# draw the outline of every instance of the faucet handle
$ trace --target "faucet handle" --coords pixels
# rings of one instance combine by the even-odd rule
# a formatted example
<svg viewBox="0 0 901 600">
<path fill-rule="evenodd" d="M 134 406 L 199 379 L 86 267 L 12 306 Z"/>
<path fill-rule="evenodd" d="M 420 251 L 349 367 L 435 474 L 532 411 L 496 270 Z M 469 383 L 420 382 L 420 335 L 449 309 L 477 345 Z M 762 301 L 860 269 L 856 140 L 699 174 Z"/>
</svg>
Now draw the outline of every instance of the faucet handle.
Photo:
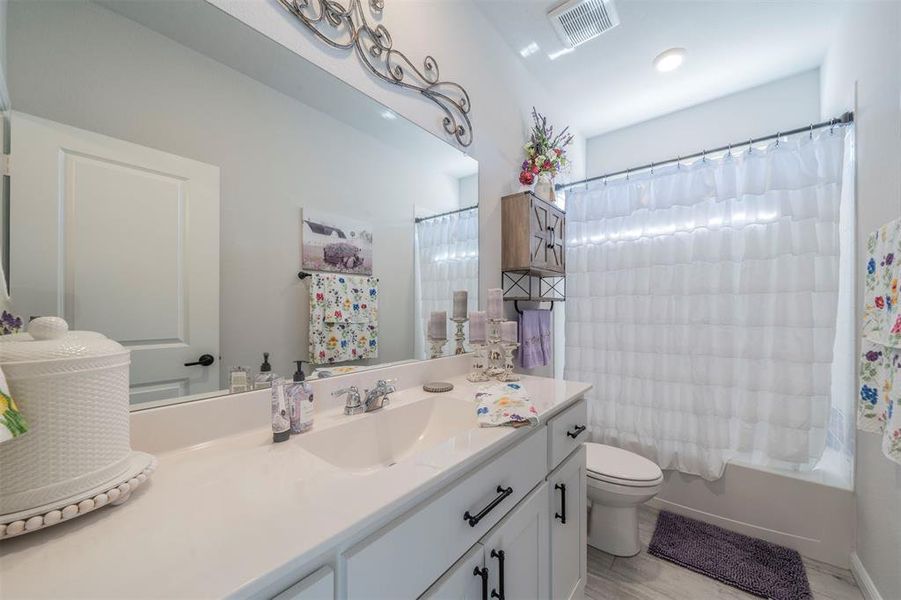
<svg viewBox="0 0 901 600">
<path fill-rule="evenodd" d="M 387 390 L 389 393 L 397 390 L 393 384 L 397 382 L 396 378 L 390 379 L 385 380 L 379 379 L 376 384 L 376 389 Z"/>
<path fill-rule="evenodd" d="M 346 394 L 348 396 L 348 400 L 349 404 L 352 400 L 359 404 L 359 391 L 357 387 L 353 385 L 349 386 L 349 387 L 340 389 L 331 393 L 332 397 L 339 397 Z"/>
</svg>

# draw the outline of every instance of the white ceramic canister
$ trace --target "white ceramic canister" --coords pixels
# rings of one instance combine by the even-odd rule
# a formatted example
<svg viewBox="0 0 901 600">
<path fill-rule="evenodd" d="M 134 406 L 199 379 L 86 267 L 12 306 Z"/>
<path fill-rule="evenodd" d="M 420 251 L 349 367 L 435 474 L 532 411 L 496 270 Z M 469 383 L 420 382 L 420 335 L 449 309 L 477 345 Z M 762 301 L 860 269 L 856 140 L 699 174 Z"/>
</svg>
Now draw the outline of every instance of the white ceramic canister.
<svg viewBox="0 0 901 600">
<path fill-rule="evenodd" d="M 14 398 L 29 426 L 28 433 L 0 445 L 0 516 L 68 502 L 73 498 L 100 488 L 127 474 L 131 452 L 129 432 L 129 351 L 115 341 L 93 332 L 69 332 L 65 320 L 55 317 L 41 317 L 29 323 L 26 334 L 0 337 L 0 363 Z"/>
</svg>

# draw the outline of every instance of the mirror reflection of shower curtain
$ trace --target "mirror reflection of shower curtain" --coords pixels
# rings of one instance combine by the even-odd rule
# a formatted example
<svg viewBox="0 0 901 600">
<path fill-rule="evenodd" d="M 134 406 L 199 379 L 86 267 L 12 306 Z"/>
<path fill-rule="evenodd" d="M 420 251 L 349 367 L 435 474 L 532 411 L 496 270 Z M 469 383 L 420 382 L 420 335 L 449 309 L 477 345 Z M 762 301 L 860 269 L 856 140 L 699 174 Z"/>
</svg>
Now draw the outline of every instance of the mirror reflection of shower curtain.
<svg viewBox="0 0 901 600">
<path fill-rule="evenodd" d="M 429 348 L 425 340 L 428 319 L 431 312 L 443 310 L 452 317 L 452 292 L 459 290 L 468 290 L 468 312 L 476 311 L 478 304 L 478 267 L 479 259 L 478 228 L 478 213 L 477 206 L 467 210 L 421 221 L 416 224 L 415 239 L 415 320 L 414 357 L 428 358 Z M 448 322 L 448 344 L 445 348 L 445 354 L 452 354 L 454 350 L 454 324 Z"/>
</svg>

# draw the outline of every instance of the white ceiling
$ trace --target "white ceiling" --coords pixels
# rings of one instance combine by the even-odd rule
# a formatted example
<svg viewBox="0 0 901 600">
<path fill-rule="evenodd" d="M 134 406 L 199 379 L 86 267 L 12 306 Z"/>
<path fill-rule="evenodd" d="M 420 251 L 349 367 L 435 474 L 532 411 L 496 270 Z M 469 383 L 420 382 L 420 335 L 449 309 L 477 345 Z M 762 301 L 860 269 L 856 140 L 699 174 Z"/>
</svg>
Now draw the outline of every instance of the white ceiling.
<svg viewBox="0 0 901 600">
<path fill-rule="evenodd" d="M 535 41 L 541 50 L 522 60 L 529 70 L 558 100 L 557 112 L 566 116 L 573 130 L 590 137 L 820 66 L 825 55 L 843 4 L 835 1 L 737 0 L 615 0 L 622 24 L 553 61 L 547 56 L 563 48 L 545 14 L 561 0 L 474 0 L 479 8 L 515 53 Z M 673 73 L 658 73 L 651 64 L 656 55 L 673 46 L 687 49 L 685 64 Z"/>
</svg>

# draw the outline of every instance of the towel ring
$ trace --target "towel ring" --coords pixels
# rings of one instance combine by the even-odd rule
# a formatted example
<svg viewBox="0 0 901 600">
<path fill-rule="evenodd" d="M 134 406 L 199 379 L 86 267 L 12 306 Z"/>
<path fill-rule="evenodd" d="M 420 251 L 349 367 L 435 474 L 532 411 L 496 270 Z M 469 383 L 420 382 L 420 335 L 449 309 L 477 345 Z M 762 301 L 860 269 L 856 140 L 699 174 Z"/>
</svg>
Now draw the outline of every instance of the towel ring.
<svg viewBox="0 0 901 600">
<path fill-rule="evenodd" d="M 304 280 L 304 279 L 312 276 L 312 274 L 303 271 L 299 271 L 297 275 L 300 280 Z"/>
</svg>

